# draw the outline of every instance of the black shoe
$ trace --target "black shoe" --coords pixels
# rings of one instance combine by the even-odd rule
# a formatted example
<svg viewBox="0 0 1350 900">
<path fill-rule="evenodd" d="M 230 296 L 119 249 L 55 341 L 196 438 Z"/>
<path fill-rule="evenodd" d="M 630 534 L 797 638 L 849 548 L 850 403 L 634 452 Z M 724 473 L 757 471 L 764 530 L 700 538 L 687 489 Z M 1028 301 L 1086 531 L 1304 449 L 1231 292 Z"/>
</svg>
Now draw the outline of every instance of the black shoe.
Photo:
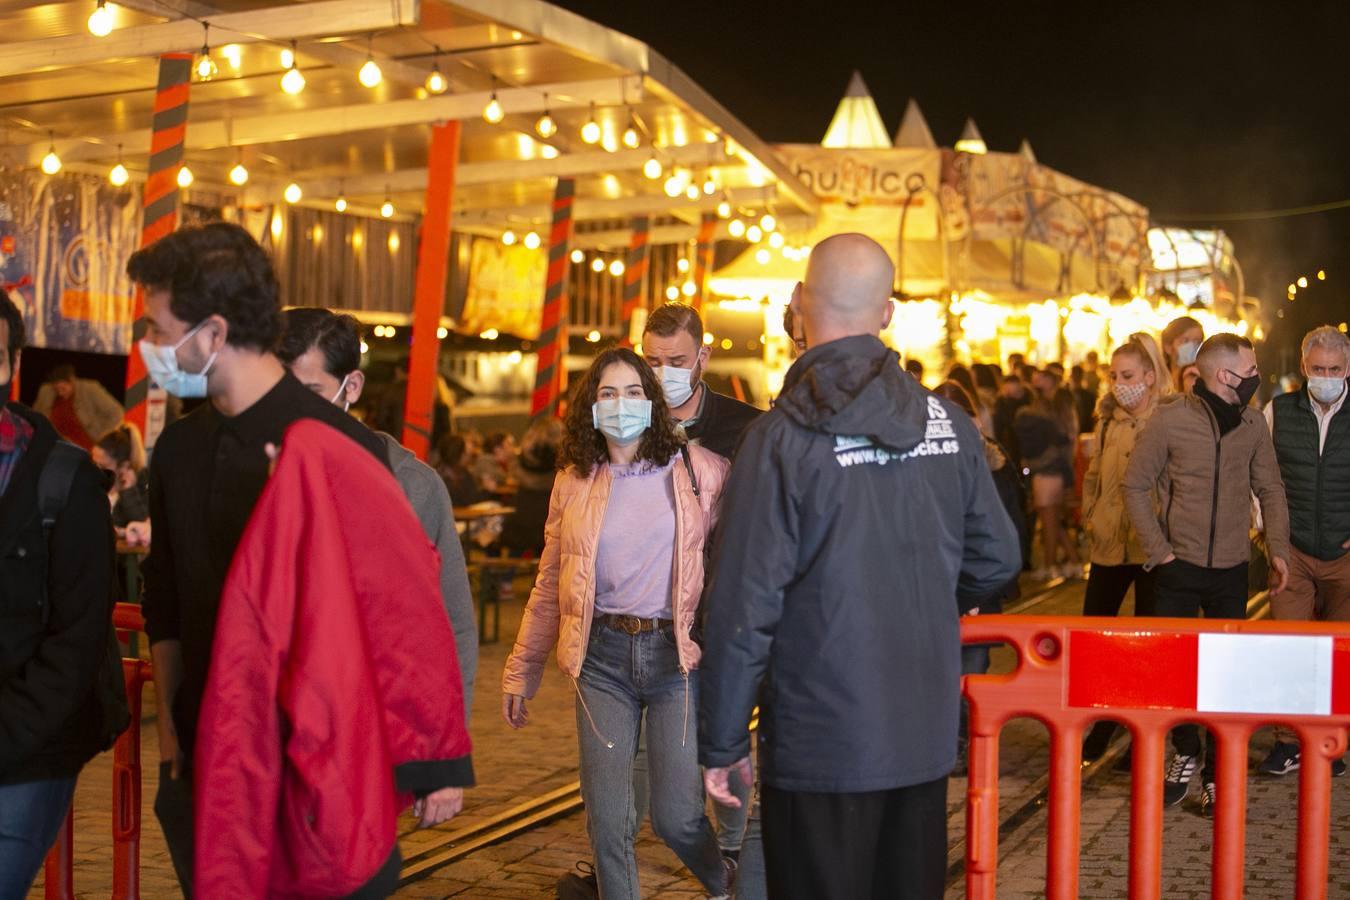
<svg viewBox="0 0 1350 900">
<path fill-rule="evenodd" d="M 1213 818 L 1216 800 L 1216 786 L 1214 782 L 1205 782 L 1200 800 L 1200 812 L 1203 817 L 1208 818 Z"/>
<path fill-rule="evenodd" d="M 557 900 L 598 900 L 599 896 L 597 879 L 592 865 L 586 861 L 577 862 L 576 867 L 581 874 L 570 872 L 560 877 L 556 886 Z"/>
<path fill-rule="evenodd" d="M 1275 776 L 1282 776 L 1299 769 L 1301 758 L 1299 745 L 1293 743 L 1277 742 L 1268 755 L 1257 767 L 1257 773 Z"/>
<path fill-rule="evenodd" d="M 1189 784 L 1193 776 L 1199 768 L 1200 761 L 1198 756 L 1191 756 L 1180 754 L 1175 754 L 1167 770 L 1164 788 L 1164 805 L 1177 805 L 1183 801 L 1189 789 Z"/>
</svg>

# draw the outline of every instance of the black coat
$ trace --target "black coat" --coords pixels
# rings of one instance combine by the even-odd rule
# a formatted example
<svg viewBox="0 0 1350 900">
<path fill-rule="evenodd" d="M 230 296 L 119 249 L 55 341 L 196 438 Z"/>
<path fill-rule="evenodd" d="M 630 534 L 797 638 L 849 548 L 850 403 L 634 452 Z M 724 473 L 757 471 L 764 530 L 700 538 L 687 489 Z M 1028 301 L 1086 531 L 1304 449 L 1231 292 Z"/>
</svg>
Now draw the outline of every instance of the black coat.
<svg viewBox="0 0 1350 900">
<path fill-rule="evenodd" d="M 839 793 L 885 790 L 931 781 L 949 773 L 955 762 L 960 671 L 958 600 L 984 596 L 1006 584 L 1019 568 L 1018 539 L 991 479 L 981 436 L 971 418 L 957 406 L 928 392 L 901 370 L 897 356 L 874 337 L 858 336 L 811 348 L 791 368 L 776 406 L 748 428 L 726 484 L 710 585 L 700 674 L 699 759 L 705 766 L 727 766 L 748 754 L 750 710 L 760 705 L 759 753 L 763 782 L 781 790 Z"/>
<path fill-rule="evenodd" d="M 727 396 L 716 393 L 704 384 L 705 398 L 696 423 L 685 427 L 686 434 L 690 441 L 728 459 L 733 459 L 744 431 L 763 412 L 757 408 Z"/>
<path fill-rule="evenodd" d="M 80 461 L 63 511 L 51 530 L 50 551 L 43 531 L 37 491 L 39 474 L 59 436 L 44 417 L 15 403 L 7 408 L 33 425 L 34 434 L 0 501 L 0 783 L 6 784 L 76 775 L 86 762 L 105 748 L 107 732 L 94 689 L 97 672 L 107 661 L 114 578 L 114 540 L 103 476 L 90 460 Z M 42 605 L 45 590 L 47 607 L 45 616 Z"/>
</svg>

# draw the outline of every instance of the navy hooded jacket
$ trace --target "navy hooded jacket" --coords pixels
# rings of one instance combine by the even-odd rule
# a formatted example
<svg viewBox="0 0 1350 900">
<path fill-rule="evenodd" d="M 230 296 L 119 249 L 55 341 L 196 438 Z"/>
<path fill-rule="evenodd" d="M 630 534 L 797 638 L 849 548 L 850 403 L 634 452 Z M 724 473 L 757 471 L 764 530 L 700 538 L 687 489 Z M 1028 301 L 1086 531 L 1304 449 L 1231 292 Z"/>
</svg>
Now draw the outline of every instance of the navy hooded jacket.
<svg viewBox="0 0 1350 900">
<path fill-rule="evenodd" d="M 748 720 L 757 701 L 760 708 L 759 753 L 763 782 L 780 790 L 841 793 L 886 790 L 930 781 L 949 773 L 955 763 L 959 689 L 959 597 L 985 596 L 1006 584 L 1020 569 L 1019 541 L 990 476 L 981 436 L 963 410 L 927 391 L 900 369 L 898 357 L 875 337 L 858 335 L 810 349 L 790 369 L 775 408 L 748 428 L 727 483 L 712 575 L 706 596 L 705 647 L 700 669 L 700 763 L 726 767 L 749 753 Z"/>
</svg>

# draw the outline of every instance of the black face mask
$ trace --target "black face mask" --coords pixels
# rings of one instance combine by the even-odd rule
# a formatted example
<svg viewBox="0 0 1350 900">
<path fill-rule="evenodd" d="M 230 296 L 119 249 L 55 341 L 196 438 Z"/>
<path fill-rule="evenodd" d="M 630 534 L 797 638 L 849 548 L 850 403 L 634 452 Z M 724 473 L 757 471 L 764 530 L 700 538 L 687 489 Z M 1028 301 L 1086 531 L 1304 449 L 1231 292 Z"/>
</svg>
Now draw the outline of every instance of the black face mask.
<svg viewBox="0 0 1350 900">
<path fill-rule="evenodd" d="M 1261 377 L 1259 372 L 1244 378 L 1229 370 L 1224 370 L 1234 377 L 1239 379 L 1238 384 L 1232 388 L 1237 393 L 1239 407 L 1247 406 L 1258 389 L 1261 382 Z"/>
</svg>

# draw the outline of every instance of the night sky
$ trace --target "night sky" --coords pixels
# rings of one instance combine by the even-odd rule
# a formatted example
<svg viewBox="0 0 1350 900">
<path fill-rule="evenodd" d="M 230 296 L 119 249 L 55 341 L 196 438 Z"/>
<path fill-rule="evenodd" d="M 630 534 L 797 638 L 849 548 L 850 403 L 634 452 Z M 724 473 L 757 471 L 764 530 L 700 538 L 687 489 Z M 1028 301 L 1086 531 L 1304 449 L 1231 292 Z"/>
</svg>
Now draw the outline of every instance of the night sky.
<svg viewBox="0 0 1350 900">
<path fill-rule="evenodd" d="M 892 134 L 909 97 L 917 99 L 939 144 L 950 147 L 970 114 L 992 150 L 1012 151 L 1029 138 L 1040 162 L 1099 186 L 1111 188 L 1147 205 L 1157 223 L 1226 229 L 1249 278 L 1246 292 L 1285 312 L 1268 341 L 1285 346 L 1313 325 L 1350 318 L 1350 208 L 1312 215 L 1226 222 L 1193 216 L 1273 210 L 1350 199 L 1350 5 L 1344 2 L 1238 3 L 1046 3 L 848 2 L 777 4 L 740 2 L 618 3 L 608 0 L 560 0 L 562 6 L 644 41 L 684 70 L 763 138 L 770 142 L 819 142 L 853 69 L 860 69 Z M 1326 269 L 1329 278 L 1287 303 L 1286 284 Z"/>
</svg>

